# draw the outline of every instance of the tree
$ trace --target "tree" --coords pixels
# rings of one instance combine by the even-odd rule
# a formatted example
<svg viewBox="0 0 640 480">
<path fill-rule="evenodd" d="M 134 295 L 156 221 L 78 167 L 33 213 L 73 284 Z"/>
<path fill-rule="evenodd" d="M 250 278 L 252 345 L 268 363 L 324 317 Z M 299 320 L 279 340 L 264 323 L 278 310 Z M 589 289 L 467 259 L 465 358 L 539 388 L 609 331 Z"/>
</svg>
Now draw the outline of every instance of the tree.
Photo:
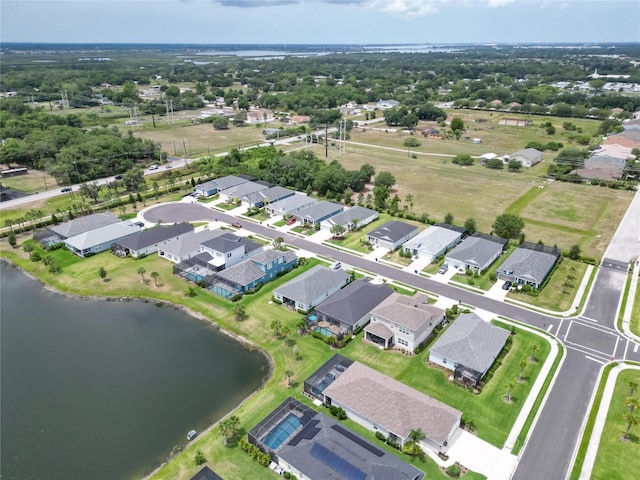
<svg viewBox="0 0 640 480">
<path fill-rule="evenodd" d="M 292 379 L 294 375 L 294 371 L 288 369 L 284 371 L 284 376 L 287 380 L 287 385 L 289 388 L 292 384 Z"/>
<path fill-rule="evenodd" d="M 503 169 L 504 167 L 504 162 L 499 158 L 493 158 L 495 159 L 491 159 L 486 162 L 486 166 L 487 168 L 496 169 Z"/>
<path fill-rule="evenodd" d="M 426 438 L 426 436 L 420 428 L 416 429 L 414 429 L 410 431 L 408 438 L 413 442 L 419 442 Z"/>
<path fill-rule="evenodd" d="M 407 194 L 405 199 L 405 203 L 409 205 L 410 209 L 410 213 L 414 212 L 413 211 L 414 203 L 414 196 L 411 194 Z"/>
<path fill-rule="evenodd" d="M 578 260 L 580 259 L 581 249 L 579 245 L 575 244 L 570 247 L 568 257 L 573 260 Z"/>
<path fill-rule="evenodd" d="M 234 314 L 236 321 L 241 321 L 245 320 L 247 316 L 246 314 L 246 310 L 244 305 L 237 303 L 234 306 Z"/>
<path fill-rule="evenodd" d="M 330 228 L 330 232 L 333 236 L 333 238 L 335 238 L 339 239 L 344 237 L 344 234 L 346 230 L 345 227 L 339 224 L 335 224 Z"/>
<path fill-rule="evenodd" d="M 145 183 L 144 174 L 140 168 L 134 167 L 125 172 L 122 180 L 127 190 L 130 192 L 138 191 Z"/>
<path fill-rule="evenodd" d="M 283 248 L 284 242 L 284 238 L 282 237 L 276 237 L 278 238 L 274 239 L 273 244 L 274 249 L 279 250 L 280 250 Z"/>
<path fill-rule="evenodd" d="M 150 274 L 150 275 L 154 280 L 155 287 L 158 287 L 157 279 L 159 278 L 159 273 L 155 271 L 152 271 Z"/>
<path fill-rule="evenodd" d="M 99 193 L 101 188 L 96 181 L 92 183 L 82 183 L 80 190 L 81 195 L 91 198 L 96 204 L 99 197 Z"/>
<path fill-rule="evenodd" d="M 385 186 L 390 189 L 396 182 L 395 177 L 389 172 L 383 171 L 377 175 L 375 179 L 374 186 Z"/>
<path fill-rule="evenodd" d="M 517 238 L 521 234 L 524 227 L 524 220 L 519 216 L 514 214 L 510 214 L 502 214 L 496 217 L 492 226 L 493 231 L 499 236 L 506 238 Z"/>
<path fill-rule="evenodd" d="M 229 121 L 227 117 L 221 116 L 213 116 L 211 122 L 214 129 L 219 130 L 223 129 L 227 129 L 229 125 Z"/>
<path fill-rule="evenodd" d="M 509 171 L 515 172 L 521 170 L 523 165 L 521 161 L 517 159 L 510 159 L 507 166 Z"/>
<path fill-rule="evenodd" d="M 468 235 L 472 235 L 477 231 L 477 227 L 476 222 L 474 218 L 467 218 L 464 223 L 464 227 Z"/>
<path fill-rule="evenodd" d="M 509 383 L 504 385 L 504 387 L 507 389 L 506 398 L 507 403 L 511 403 L 512 401 L 512 397 L 511 397 L 513 389 L 515 388 L 515 385 L 513 383 Z"/>
<path fill-rule="evenodd" d="M 464 124 L 463 120 L 459 117 L 455 117 L 451 120 L 451 124 L 450 126 L 452 131 L 457 132 L 455 131 L 462 132 L 464 129 Z"/>
<path fill-rule="evenodd" d="M 282 322 L 278 319 L 274 319 L 276 320 L 273 320 L 270 326 L 270 327 L 273 332 L 274 337 L 279 338 L 282 334 Z"/>
<path fill-rule="evenodd" d="M 382 185 L 375 186 L 373 191 L 374 197 L 374 207 L 380 210 L 385 208 L 390 194 L 389 187 Z"/>
<path fill-rule="evenodd" d="M 520 382 L 524 381 L 524 370 L 526 367 L 528 363 L 526 360 L 521 360 L 519 363 L 520 371 L 519 380 Z"/>
<path fill-rule="evenodd" d="M 450 225 L 452 225 L 454 220 L 454 218 L 452 214 L 451 213 L 447 213 L 444 218 L 443 223 Z"/>
<path fill-rule="evenodd" d="M 633 414 L 636 409 L 640 409 L 640 398 L 633 396 L 627 396 L 625 399 L 625 404 L 629 409 L 629 413 Z"/>
<path fill-rule="evenodd" d="M 409 136 L 404 140 L 403 145 L 405 147 L 411 148 L 420 147 L 421 143 L 419 139 L 414 136 Z"/>
<path fill-rule="evenodd" d="M 239 111 L 238 111 L 234 114 L 233 123 L 236 126 L 244 126 L 247 119 L 247 115 L 246 111 L 241 110 Z"/>
<path fill-rule="evenodd" d="M 102 265 L 99 270 L 99 274 L 100 278 L 104 281 L 107 276 L 107 272 L 106 270 Z"/>
<path fill-rule="evenodd" d="M 17 243 L 17 241 L 15 233 L 11 230 L 8 235 L 8 241 L 11 247 L 14 248 L 16 247 Z"/>
<path fill-rule="evenodd" d="M 626 440 L 629 440 L 629 433 L 632 427 L 636 426 L 640 424 L 640 418 L 638 415 L 631 413 L 625 413 L 624 415 L 623 413 L 623 418 L 627 423 L 627 427 L 623 438 Z"/>
<path fill-rule="evenodd" d="M 531 359 L 533 362 L 537 362 L 536 354 L 539 349 L 539 347 L 536 343 L 532 346 L 532 350 Z"/>
<path fill-rule="evenodd" d="M 474 160 L 473 159 L 470 155 L 466 154 L 458 154 L 453 158 L 452 163 L 464 166 L 470 166 L 474 164 Z"/>
<path fill-rule="evenodd" d="M 195 464 L 197 465 L 201 465 L 207 462 L 207 460 L 205 456 L 201 450 L 199 449 L 198 449 L 194 457 Z"/>
<path fill-rule="evenodd" d="M 144 275 L 146 272 L 145 268 L 143 267 L 139 267 L 137 270 L 137 272 L 140 276 L 141 274 L 141 280 L 143 284 L 145 282 L 145 278 Z"/>
<path fill-rule="evenodd" d="M 220 434 L 224 437 L 224 444 L 227 445 L 229 441 L 235 436 L 240 428 L 240 419 L 236 416 L 232 416 L 221 422 L 219 426 L 219 430 Z"/>
<path fill-rule="evenodd" d="M 629 380 L 628 384 L 630 388 L 630 392 L 629 394 L 630 396 L 634 395 L 635 392 L 640 384 L 640 378 L 635 377 Z"/>
</svg>

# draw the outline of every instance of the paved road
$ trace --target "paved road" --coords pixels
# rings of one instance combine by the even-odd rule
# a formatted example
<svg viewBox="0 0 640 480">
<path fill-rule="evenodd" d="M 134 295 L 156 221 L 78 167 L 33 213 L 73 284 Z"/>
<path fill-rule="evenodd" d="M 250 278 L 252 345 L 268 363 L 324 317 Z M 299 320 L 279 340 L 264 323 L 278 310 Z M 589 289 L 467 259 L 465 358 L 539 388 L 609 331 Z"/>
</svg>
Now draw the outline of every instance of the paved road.
<svg viewBox="0 0 640 480">
<path fill-rule="evenodd" d="M 555 335 L 566 346 L 566 356 L 535 427 L 526 441 L 526 445 L 513 478 L 517 480 L 561 480 L 567 476 L 575 449 L 601 367 L 612 359 L 640 361 L 640 353 L 635 344 L 614 329 L 618 305 L 626 280 L 626 273 L 612 268 L 600 268 L 583 315 L 577 318 L 560 318 L 547 316 L 444 284 L 383 264 L 358 257 L 264 226 L 240 220 L 245 229 L 269 238 L 283 237 L 285 242 L 297 247 L 388 278 L 407 284 L 546 330 Z M 144 216 L 153 223 L 161 219 L 167 222 L 190 218 L 205 220 L 215 218 L 227 223 L 238 221 L 234 216 L 213 211 L 200 205 L 180 204 L 154 208 Z"/>
</svg>

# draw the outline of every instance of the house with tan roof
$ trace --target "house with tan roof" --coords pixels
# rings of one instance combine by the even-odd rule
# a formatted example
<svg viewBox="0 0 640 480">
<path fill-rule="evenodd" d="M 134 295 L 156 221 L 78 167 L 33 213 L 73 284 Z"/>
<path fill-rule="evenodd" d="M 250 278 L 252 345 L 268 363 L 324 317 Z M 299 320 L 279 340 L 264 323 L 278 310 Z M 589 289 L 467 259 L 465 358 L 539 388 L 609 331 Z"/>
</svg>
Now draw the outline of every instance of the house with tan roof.
<svg viewBox="0 0 640 480">
<path fill-rule="evenodd" d="M 369 430 L 378 432 L 402 445 L 408 442 L 412 431 L 420 429 L 426 438 L 419 442 L 421 447 L 436 452 L 445 452 L 460 424 L 462 412 L 375 370 L 358 362 L 354 362 L 323 389 L 324 404 L 342 408 L 350 419 Z"/>
<path fill-rule="evenodd" d="M 428 295 L 420 293 L 410 296 L 400 294 L 394 292 L 370 312 L 370 322 L 364 329 L 364 339 L 384 348 L 395 346 L 407 351 L 412 352 L 431 335 L 435 327 L 444 320 L 445 311 L 428 303 Z"/>
</svg>

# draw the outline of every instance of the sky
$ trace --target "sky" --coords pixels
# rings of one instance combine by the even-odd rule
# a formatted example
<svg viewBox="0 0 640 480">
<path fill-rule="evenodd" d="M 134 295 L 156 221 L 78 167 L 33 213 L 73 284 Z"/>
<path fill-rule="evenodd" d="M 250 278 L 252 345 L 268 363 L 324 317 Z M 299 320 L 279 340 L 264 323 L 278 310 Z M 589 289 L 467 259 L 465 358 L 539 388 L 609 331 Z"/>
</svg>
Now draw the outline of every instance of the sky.
<svg viewBox="0 0 640 480">
<path fill-rule="evenodd" d="M 93 43 L 315 44 L 433 44 L 470 43 L 549 43 L 640 42 L 640 0 L 128 0 L 0 0 L 0 42 Z"/>
</svg>

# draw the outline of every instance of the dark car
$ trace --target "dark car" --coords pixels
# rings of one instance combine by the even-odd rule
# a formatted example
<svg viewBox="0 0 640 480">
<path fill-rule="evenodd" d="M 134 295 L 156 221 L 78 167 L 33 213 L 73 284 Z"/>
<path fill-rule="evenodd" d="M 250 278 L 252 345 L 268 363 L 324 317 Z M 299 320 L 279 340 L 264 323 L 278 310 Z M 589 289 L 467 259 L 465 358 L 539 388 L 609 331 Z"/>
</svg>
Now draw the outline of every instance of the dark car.
<svg viewBox="0 0 640 480">
<path fill-rule="evenodd" d="M 114 178 L 116 180 L 120 180 L 124 177 L 121 175 L 115 175 Z"/>
<path fill-rule="evenodd" d="M 242 228 L 242 225 L 238 222 L 233 222 L 231 225 L 236 228 Z"/>
<path fill-rule="evenodd" d="M 72 188 L 70 187 L 63 187 L 61 190 L 62 193 L 71 192 L 72 190 Z"/>
<path fill-rule="evenodd" d="M 509 290 L 511 288 L 512 284 L 512 282 L 511 281 L 507 281 L 503 284 L 502 289 L 505 290 Z"/>
</svg>

